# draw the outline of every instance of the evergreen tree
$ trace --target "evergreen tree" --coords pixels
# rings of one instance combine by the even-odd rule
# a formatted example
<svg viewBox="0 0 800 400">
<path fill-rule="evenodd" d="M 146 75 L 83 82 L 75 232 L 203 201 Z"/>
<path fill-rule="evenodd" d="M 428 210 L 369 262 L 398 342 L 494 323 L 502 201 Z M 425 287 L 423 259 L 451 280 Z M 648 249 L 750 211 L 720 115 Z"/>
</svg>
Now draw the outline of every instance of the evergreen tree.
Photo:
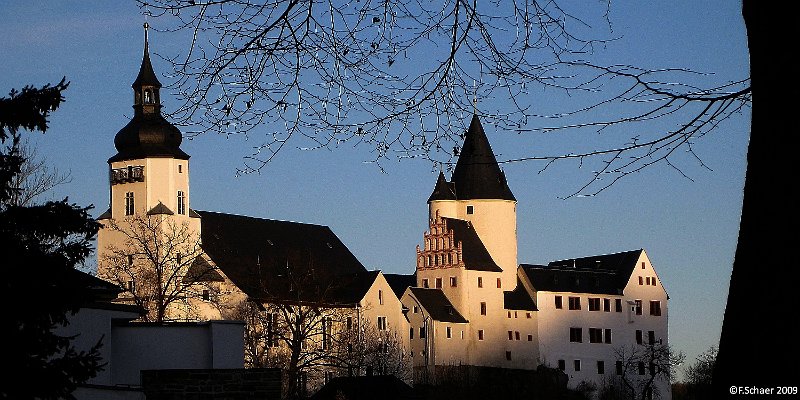
<svg viewBox="0 0 800 400">
<path fill-rule="evenodd" d="M 87 288 L 74 284 L 77 275 L 74 268 L 82 263 L 91 252 L 91 242 L 98 231 L 98 225 L 89 214 L 90 207 L 81 207 L 69 203 L 67 199 L 28 206 L 16 206 L 11 199 L 21 189 L 13 186 L 14 177 L 20 173 L 24 160 L 19 151 L 22 130 L 45 132 L 48 127 L 48 117 L 64 100 L 62 93 L 69 85 L 63 78 L 60 83 L 39 88 L 27 86 L 20 91 L 12 90 L 9 97 L 0 97 L 0 216 L 0 241 L 3 247 L 3 277 L 0 289 L 0 299 L 6 310 L 1 333 L 7 344 L 3 357 L 6 367 L 0 388 L 0 398 L 29 399 L 70 398 L 77 385 L 94 376 L 102 368 L 99 353 L 100 342 L 88 351 L 79 351 L 74 348 L 71 337 L 58 334 L 58 327 L 67 326 L 69 315 L 75 313 L 84 302 L 91 299 Z"/>
</svg>

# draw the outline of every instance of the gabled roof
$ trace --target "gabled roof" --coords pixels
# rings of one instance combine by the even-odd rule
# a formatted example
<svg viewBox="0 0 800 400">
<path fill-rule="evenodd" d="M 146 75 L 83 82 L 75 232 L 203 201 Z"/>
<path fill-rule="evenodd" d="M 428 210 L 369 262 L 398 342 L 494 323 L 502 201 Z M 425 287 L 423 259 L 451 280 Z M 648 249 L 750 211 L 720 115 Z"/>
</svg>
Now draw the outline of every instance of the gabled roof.
<svg viewBox="0 0 800 400">
<path fill-rule="evenodd" d="M 390 286 L 397 297 L 397 298 L 401 298 L 403 294 L 408 287 L 414 287 L 417 283 L 416 278 L 416 274 L 407 275 L 403 274 L 384 274 L 384 276 Z"/>
<path fill-rule="evenodd" d="M 448 229 L 453 229 L 455 243 L 462 242 L 462 258 L 466 269 L 471 270 L 494 272 L 502 272 L 502 270 L 493 259 L 470 222 L 459 219 L 443 217 L 446 222 Z"/>
<path fill-rule="evenodd" d="M 621 295 L 643 251 L 643 249 L 596 256 L 562 260 L 550 262 L 547 266 L 523 264 L 519 265 L 526 274 L 535 290 L 539 291 L 566 292 L 601 294 Z"/>
<path fill-rule="evenodd" d="M 174 215 L 174 212 L 172 211 L 166 206 L 162 203 L 160 202 L 146 213 L 148 214 L 146 215 Z"/>
<path fill-rule="evenodd" d="M 193 261 L 186 273 L 183 280 L 188 283 L 201 282 L 221 282 L 225 280 L 220 274 L 202 255 L 198 255 Z"/>
<path fill-rule="evenodd" d="M 504 309 L 510 310 L 539 311 L 534 300 L 524 287 L 521 281 L 518 278 L 517 284 L 515 289 L 511 291 L 504 291 Z"/>
<path fill-rule="evenodd" d="M 455 308 L 441 289 L 428 288 L 410 287 L 409 289 L 413 295 L 433 320 L 442 322 L 461 323 L 466 323 L 468 322 Z"/>
<path fill-rule="evenodd" d="M 108 209 L 98 217 L 97 216 L 97 220 L 99 220 L 110 219 L 112 216 L 111 210 L 110 208 Z"/>
<path fill-rule="evenodd" d="M 473 116 L 469 129 L 466 133 L 463 145 L 449 184 L 445 186 L 442 182 L 444 177 L 441 173 L 436 186 L 428 201 L 437 200 L 495 199 L 510 200 L 516 200 L 507 183 L 505 175 L 499 166 L 477 114 Z"/>
<path fill-rule="evenodd" d="M 251 298 L 262 301 L 293 302 L 352 303 L 369 279 L 374 279 L 350 251 L 327 226 L 290 222 L 203 211 L 197 211 L 201 219 L 203 249 L 218 268 L 240 289 Z"/>
</svg>

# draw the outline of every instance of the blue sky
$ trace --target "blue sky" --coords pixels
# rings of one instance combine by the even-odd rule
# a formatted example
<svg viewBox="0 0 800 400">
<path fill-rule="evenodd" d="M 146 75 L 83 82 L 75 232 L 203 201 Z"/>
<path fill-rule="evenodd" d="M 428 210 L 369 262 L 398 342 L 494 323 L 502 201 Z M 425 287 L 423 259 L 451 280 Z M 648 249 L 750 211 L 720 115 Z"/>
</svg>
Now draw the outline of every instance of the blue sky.
<svg viewBox="0 0 800 400">
<path fill-rule="evenodd" d="M 711 170 L 701 168 L 688 157 L 680 160 L 692 181 L 661 165 L 628 177 L 597 197 L 561 199 L 585 182 L 587 170 L 567 161 L 539 174 L 542 164 L 530 162 L 503 165 L 518 204 L 519 262 L 532 263 L 645 248 L 669 293 L 670 343 L 686 353 L 688 362 L 718 341 L 739 224 L 749 125 L 749 110 L 696 143 L 696 150 Z M 413 273 L 415 248 L 427 226 L 426 201 L 434 185 L 437 169 L 422 160 L 385 161 L 384 172 L 369 162 L 369 149 L 345 145 L 331 150 L 303 151 L 290 147 L 260 174 L 235 177 L 235 170 L 253 145 L 244 139 L 202 135 L 181 146 L 191 157 L 191 208 L 328 225 L 368 268 L 393 273 Z M 52 197 L 68 197 L 77 204 L 96 204 L 95 216 L 108 207 L 107 159 L 114 154 L 113 136 L 131 117 L 131 87 L 141 61 L 143 16 L 134 2 L 84 1 L 13 1 L 0 3 L 0 90 L 5 96 L 11 88 L 55 82 L 65 75 L 71 83 L 64 105 L 52 116 L 49 133 L 33 141 L 51 164 L 72 174 L 71 182 L 57 188 Z M 714 74 L 715 81 L 738 80 L 749 75 L 746 38 L 738 1 L 674 1 L 666 2 L 614 2 L 611 17 L 615 35 L 622 36 L 599 55 L 601 61 L 656 67 L 686 67 Z M 547 134 L 514 135 L 484 125 L 499 160 L 559 145 L 559 139 Z M 152 33 L 151 50 L 168 56 L 181 45 L 165 34 Z M 168 67 L 158 56 L 153 58 L 156 73 L 166 74 Z M 175 102 L 166 89 L 162 94 L 167 111 Z M 149 22 L 158 29 L 158 20 Z"/>
</svg>

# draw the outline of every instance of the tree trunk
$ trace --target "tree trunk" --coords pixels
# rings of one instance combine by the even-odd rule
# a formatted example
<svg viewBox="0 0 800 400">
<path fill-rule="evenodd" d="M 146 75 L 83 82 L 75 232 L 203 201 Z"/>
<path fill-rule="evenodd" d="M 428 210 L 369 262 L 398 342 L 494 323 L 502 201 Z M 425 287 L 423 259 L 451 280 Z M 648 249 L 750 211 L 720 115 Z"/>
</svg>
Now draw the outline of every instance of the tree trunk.
<svg viewBox="0 0 800 400">
<path fill-rule="evenodd" d="M 790 26 L 786 14 L 772 13 L 768 24 L 757 23 L 754 1 L 743 0 L 743 15 L 747 30 L 752 84 L 754 100 L 741 221 L 719 347 L 719 351 L 712 382 L 714 397 L 724 397 L 736 390 L 732 386 L 748 386 L 767 387 L 779 385 L 797 386 L 796 368 L 784 368 L 796 357 L 798 349 L 796 331 L 789 326 L 790 321 L 796 318 L 798 306 L 795 281 L 788 274 L 795 275 L 797 264 L 793 253 L 798 236 L 792 215 L 796 215 L 798 202 L 791 193 L 797 180 L 797 150 L 788 144 L 788 129 L 796 130 L 795 112 L 778 109 L 782 102 L 781 93 L 789 91 L 792 77 L 780 73 L 791 64 L 781 52 L 765 54 L 764 42 L 781 40 L 782 36 L 772 31 L 777 26 Z"/>
</svg>

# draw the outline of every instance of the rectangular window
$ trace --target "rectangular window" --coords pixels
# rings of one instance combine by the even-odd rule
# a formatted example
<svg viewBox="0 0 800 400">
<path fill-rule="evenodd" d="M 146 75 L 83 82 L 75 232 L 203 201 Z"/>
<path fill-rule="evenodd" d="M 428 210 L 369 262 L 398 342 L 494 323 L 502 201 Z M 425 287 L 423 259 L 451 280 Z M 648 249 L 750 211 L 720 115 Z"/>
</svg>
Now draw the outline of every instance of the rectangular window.
<svg viewBox="0 0 800 400">
<path fill-rule="evenodd" d="M 639 285 L 643 285 L 643 277 L 641 276 L 638 277 Z"/>
<path fill-rule="evenodd" d="M 528 336 L 527 334 L 527 341 L 531 342 L 533 340 L 533 336 L 529 334 Z"/>
<path fill-rule="evenodd" d="M 132 266 L 133 264 L 133 255 L 127 255 L 127 264 L 128 266 Z"/>
<path fill-rule="evenodd" d="M 441 289 L 442 287 L 442 278 L 436 278 L 435 280 L 436 288 Z"/>
<path fill-rule="evenodd" d="M 597 373 L 601 375 L 605 373 L 604 368 L 604 361 L 597 361 Z"/>
<path fill-rule="evenodd" d="M 511 359 L 511 351 L 507 351 L 505 352 L 506 354 L 506 359 L 510 361 Z"/>
<path fill-rule="evenodd" d="M 622 304 L 622 299 L 615 299 L 615 311 L 621 313 L 623 309 Z"/>
<path fill-rule="evenodd" d="M 520 336 L 521 336 L 519 331 L 515 331 L 515 340 L 519 341 L 520 340 Z"/>
<path fill-rule="evenodd" d="M 645 262 L 641 262 L 641 269 L 645 269 Z"/>
<path fill-rule="evenodd" d="M 211 300 L 210 299 L 210 295 L 209 290 L 206 289 L 202 291 L 202 300 L 207 301 Z"/>
<path fill-rule="evenodd" d="M 602 343 L 602 329 L 598 328 L 589 328 L 589 335 L 590 343 Z"/>
<path fill-rule="evenodd" d="M 422 287 L 425 288 L 429 288 L 429 281 L 426 277 L 425 279 L 422 279 Z"/>
<path fill-rule="evenodd" d="M 646 277 L 646 280 L 645 278 L 646 285 L 650 286 L 650 277 L 648 277 L 650 276 Z"/>
<path fill-rule="evenodd" d="M 382 330 L 380 331 L 386 330 L 386 317 L 384 316 L 378 316 L 377 319 L 377 324 L 378 330 Z"/>
<path fill-rule="evenodd" d="M 623 365 L 622 361 L 616 361 L 615 366 L 617 376 L 618 375 L 623 375 Z"/>
<path fill-rule="evenodd" d="M 661 310 L 660 301 L 650 301 L 650 315 L 655 316 L 661 316 Z"/>
<path fill-rule="evenodd" d="M 655 344 L 655 332 L 653 331 L 648 331 L 648 343 L 651 345 Z"/>
<path fill-rule="evenodd" d="M 604 343 L 609 344 L 613 343 L 612 342 L 612 330 L 610 329 L 605 329 L 604 334 Z"/>
<path fill-rule="evenodd" d="M 451 337 L 452 339 L 452 330 L 450 326 L 446 327 L 446 338 L 450 339 Z"/>
<path fill-rule="evenodd" d="M 467 205 L 466 208 L 466 212 L 469 216 L 470 215 L 474 213 L 474 206 L 470 205 Z"/>
<path fill-rule="evenodd" d="M 643 344 L 643 334 L 641 330 L 636 330 L 635 335 L 637 344 Z"/>
<path fill-rule="evenodd" d="M 580 297 L 570 297 L 568 298 L 569 306 L 569 310 L 581 310 Z"/>
<path fill-rule="evenodd" d="M 384 304 L 383 299 L 382 290 L 379 290 L 378 293 L 378 300 L 380 305 L 382 305 Z"/>
<path fill-rule="evenodd" d="M 578 343 L 582 343 L 582 328 L 576 327 L 571 327 L 570 330 L 570 342 Z"/>
<path fill-rule="evenodd" d="M 482 289 L 483 285 L 482 277 L 477 277 L 477 287 Z"/>
<path fill-rule="evenodd" d="M 579 360 L 574 360 L 574 371 L 579 372 L 581 369 L 581 361 Z"/>
<path fill-rule="evenodd" d="M 478 340 L 484 340 L 484 331 L 482 330 L 478 330 Z"/>
<path fill-rule="evenodd" d="M 635 305 L 634 303 L 635 309 L 635 314 L 638 315 L 642 315 L 642 300 L 635 300 Z"/>
<path fill-rule="evenodd" d="M 409 330 L 409 337 L 410 339 L 414 339 L 414 330 L 412 326 Z"/>
<path fill-rule="evenodd" d="M 134 197 L 134 193 L 132 192 L 127 192 L 125 195 L 125 215 L 128 216 L 134 215 L 135 210 Z"/>
<path fill-rule="evenodd" d="M 352 330 L 353 328 L 353 321 L 352 317 L 349 317 L 349 315 L 346 319 L 346 329 L 348 330 Z"/>
<path fill-rule="evenodd" d="M 497 278 L 497 288 L 501 288 L 501 278 Z"/>
<path fill-rule="evenodd" d="M 507 317 L 510 318 L 511 318 L 511 311 L 508 311 L 507 313 Z"/>
<path fill-rule="evenodd" d="M 457 287 L 457 278 L 455 277 L 450 277 L 450 286 L 453 287 Z"/>
<path fill-rule="evenodd" d="M 180 164 L 177 165 L 178 169 L 178 173 L 182 173 L 182 165 Z"/>
<path fill-rule="evenodd" d="M 183 191 L 178 191 L 177 194 L 177 213 L 181 215 L 185 215 L 186 214 L 185 195 Z"/>
<path fill-rule="evenodd" d="M 565 364 L 566 366 L 565 360 L 561 359 L 562 360 L 558 360 L 558 368 L 563 371 L 565 371 L 566 367 Z"/>
<path fill-rule="evenodd" d="M 603 311 L 606 312 L 610 312 L 611 310 L 611 304 L 610 299 L 606 298 L 604 299 L 603 300 Z"/>
<path fill-rule="evenodd" d="M 562 296 L 557 296 L 559 295 L 555 296 L 555 308 L 558 309 L 562 309 L 563 307 Z"/>
<path fill-rule="evenodd" d="M 656 279 L 655 277 L 651 277 L 651 284 L 652 286 L 656 286 Z"/>
<path fill-rule="evenodd" d="M 422 339 L 426 338 L 426 331 L 424 326 L 419 328 L 419 338 Z"/>
<path fill-rule="evenodd" d="M 531 313 L 530 312 L 526 312 L 526 319 L 531 319 L 532 317 Z"/>
<path fill-rule="evenodd" d="M 588 299 L 589 307 L 589 311 L 599 311 L 600 309 L 600 298 L 590 298 Z"/>
<path fill-rule="evenodd" d="M 508 340 L 513 340 L 513 331 L 508 330 L 510 331 L 506 332 L 508 333 Z"/>
<path fill-rule="evenodd" d="M 487 315 L 487 306 L 485 302 L 481 302 L 480 305 L 480 314 L 483 315 Z"/>
</svg>

